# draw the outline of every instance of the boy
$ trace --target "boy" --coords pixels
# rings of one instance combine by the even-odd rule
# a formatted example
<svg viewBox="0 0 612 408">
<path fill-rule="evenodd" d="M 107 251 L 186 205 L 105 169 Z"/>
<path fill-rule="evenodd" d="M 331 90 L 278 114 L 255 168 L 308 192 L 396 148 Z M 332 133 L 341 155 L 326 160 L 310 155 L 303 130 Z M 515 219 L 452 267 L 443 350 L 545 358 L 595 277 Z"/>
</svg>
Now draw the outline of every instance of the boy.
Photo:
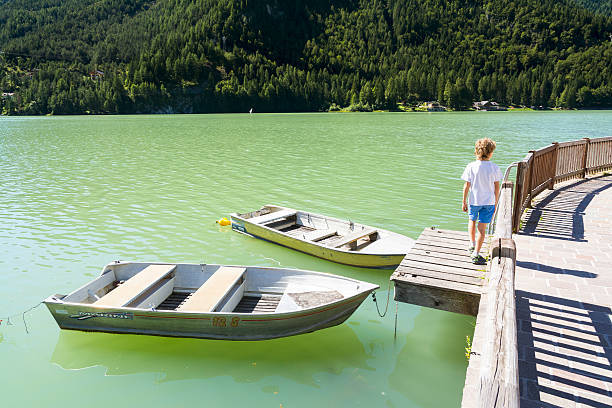
<svg viewBox="0 0 612 408">
<path fill-rule="evenodd" d="M 475 146 L 475 153 L 477 160 L 468 164 L 461 177 L 465 182 L 463 190 L 463 203 L 462 208 L 464 212 L 468 212 L 469 217 L 468 226 L 468 232 L 471 243 L 470 248 L 472 263 L 479 265 L 486 265 L 486 259 L 479 254 L 485 237 L 487 224 L 491 222 L 499 196 L 501 175 L 499 167 L 490 160 L 496 147 L 495 142 L 487 137 L 476 141 Z M 475 239 L 476 228 L 478 232 L 477 239 Z M 469 207 L 468 204 L 468 191 L 469 193 Z"/>
</svg>

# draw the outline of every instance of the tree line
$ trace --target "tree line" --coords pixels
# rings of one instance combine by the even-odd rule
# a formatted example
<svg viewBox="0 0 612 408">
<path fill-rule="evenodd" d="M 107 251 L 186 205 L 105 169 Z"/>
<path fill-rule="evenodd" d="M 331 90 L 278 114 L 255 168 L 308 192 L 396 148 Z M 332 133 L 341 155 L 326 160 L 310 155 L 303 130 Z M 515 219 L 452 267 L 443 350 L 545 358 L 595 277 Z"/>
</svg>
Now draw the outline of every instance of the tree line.
<svg viewBox="0 0 612 408">
<path fill-rule="evenodd" d="M 458 0 L 308 0 L 256 2 L 245 0 L 62 0 L 15 0 L 0 4 L 0 91 L 0 110 L 6 114 L 139 113 L 185 112 L 244 112 L 253 107 L 257 111 L 321 111 L 340 106 L 357 110 L 396 109 L 399 104 L 411 105 L 434 99 L 454 109 L 466 109 L 476 100 L 494 100 L 503 104 L 568 107 L 573 108 L 612 108 L 612 17 L 576 1 L 492 0 L 474 1 Z"/>
</svg>

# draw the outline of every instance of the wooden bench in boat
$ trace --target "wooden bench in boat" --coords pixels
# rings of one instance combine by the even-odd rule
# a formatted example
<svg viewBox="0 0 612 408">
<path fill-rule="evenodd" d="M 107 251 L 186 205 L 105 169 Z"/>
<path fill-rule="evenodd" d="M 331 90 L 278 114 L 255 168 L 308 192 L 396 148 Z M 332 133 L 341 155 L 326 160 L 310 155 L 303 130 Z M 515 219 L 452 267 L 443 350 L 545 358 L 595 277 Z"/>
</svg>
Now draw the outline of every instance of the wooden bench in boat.
<svg viewBox="0 0 612 408">
<path fill-rule="evenodd" d="M 132 277 L 128 279 L 123 283 L 92 304 L 97 306 L 114 307 L 123 307 L 129 304 L 137 298 L 144 292 L 152 287 L 172 273 L 176 269 L 176 265 L 149 265 Z"/>
<path fill-rule="evenodd" d="M 362 229 L 364 230 L 357 231 L 342 238 L 338 241 L 331 243 L 332 248 L 338 248 L 349 244 L 351 249 L 355 249 L 357 246 L 357 242 L 358 240 L 367 236 L 369 237 L 370 241 L 374 241 L 378 233 L 376 229 Z"/>
<path fill-rule="evenodd" d="M 275 221 L 297 215 L 297 212 L 292 210 L 282 210 L 273 212 L 263 215 L 247 219 L 250 223 L 263 224 L 271 223 Z"/>
<path fill-rule="evenodd" d="M 316 230 L 310 231 L 306 233 L 303 235 L 305 240 L 308 240 L 314 242 L 320 241 L 322 240 L 330 237 L 337 234 L 337 230 L 332 230 L 327 229 L 323 230 Z"/>
<path fill-rule="evenodd" d="M 191 295 L 176 311 L 207 312 L 213 312 L 218 305 L 225 297 L 230 290 L 243 278 L 246 268 L 238 267 L 226 267 L 220 268 Z"/>
</svg>

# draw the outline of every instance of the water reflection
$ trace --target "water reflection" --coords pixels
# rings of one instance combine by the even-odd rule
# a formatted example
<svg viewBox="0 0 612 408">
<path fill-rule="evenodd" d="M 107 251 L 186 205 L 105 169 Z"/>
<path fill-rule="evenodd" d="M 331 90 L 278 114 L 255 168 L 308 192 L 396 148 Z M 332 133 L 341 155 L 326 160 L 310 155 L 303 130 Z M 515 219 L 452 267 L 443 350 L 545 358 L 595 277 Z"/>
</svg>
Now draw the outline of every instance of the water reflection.
<svg viewBox="0 0 612 408">
<path fill-rule="evenodd" d="M 455 406 L 461 399 L 467 365 L 464 348 L 466 334 L 472 337 L 476 318 L 452 313 L 423 308 L 414 320 L 414 328 L 406 337 L 406 343 L 396 356 L 396 366 L 389 378 L 389 384 L 391 388 L 399 392 L 420 406 L 435 407 L 444 407 Z M 440 392 L 432 392 L 432 385 L 438 385 Z M 408 365 L 411 369 L 407 370 Z"/>
<path fill-rule="evenodd" d="M 346 323 L 342 325 L 319 332 L 287 338 L 265 341 L 245 342 L 114 334 L 77 332 L 62 330 L 51 359 L 63 368 L 71 370 L 99 366 L 106 367 L 106 375 L 119 375 L 143 373 L 161 373 L 157 382 L 161 383 L 189 379 L 200 379 L 231 375 L 236 382 L 255 382 L 270 376 L 279 376 L 306 385 L 319 387 L 313 377 L 320 373 L 339 375 L 346 369 L 357 369 L 374 370 L 365 362 L 373 356 L 368 354 L 352 329 Z"/>
</svg>

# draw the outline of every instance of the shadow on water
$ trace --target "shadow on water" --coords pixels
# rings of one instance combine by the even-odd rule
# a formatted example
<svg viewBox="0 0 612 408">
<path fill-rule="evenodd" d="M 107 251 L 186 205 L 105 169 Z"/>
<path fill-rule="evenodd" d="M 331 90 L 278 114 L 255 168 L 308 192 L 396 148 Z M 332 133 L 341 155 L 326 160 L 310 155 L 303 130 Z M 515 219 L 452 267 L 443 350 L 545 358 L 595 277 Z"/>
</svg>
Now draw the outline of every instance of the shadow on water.
<svg viewBox="0 0 612 408">
<path fill-rule="evenodd" d="M 521 234 L 565 240 L 585 242 L 583 216 L 587 207 L 596 195 L 610 187 L 611 176 L 600 176 L 579 181 L 559 188 L 551 192 L 541 201 L 532 208 L 526 210 L 526 218 L 519 232 Z"/>
<path fill-rule="evenodd" d="M 396 367 L 389 377 L 389 383 L 392 388 L 423 407 L 445 407 L 456 406 L 461 399 L 467 365 L 465 354 L 465 335 L 472 337 L 475 321 L 474 317 L 423 308 L 416 318 L 413 330 L 406 336 L 406 343 L 396 357 Z M 437 392 L 432 387 L 435 383 L 438 387 Z M 448 345 L 457 345 L 452 347 Z"/>
<path fill-rule="evenodd" d="M 270 376 L 281 376 L 302 384 L 319 387 L 314 378 L 317 373 L 327 373 L 337 375 L 347 368 L 373 370 L 366 361 L 373 356 L 368 354 L 350 326 L 344 324 L 321 332 L 274 340 L 246 342 L 147 336 L 122 334 L 90 333 L 62 330 L 51 359 L 53 363 L 70 370 L 99 366 L 106 367 L 106 375 L 119 375 L 145 373 L 161 373 L 160 383 L 189 379 L 203 379 L 230 375 L 235 381 L 246 383 L 255 382 Z"/>
</svg>

